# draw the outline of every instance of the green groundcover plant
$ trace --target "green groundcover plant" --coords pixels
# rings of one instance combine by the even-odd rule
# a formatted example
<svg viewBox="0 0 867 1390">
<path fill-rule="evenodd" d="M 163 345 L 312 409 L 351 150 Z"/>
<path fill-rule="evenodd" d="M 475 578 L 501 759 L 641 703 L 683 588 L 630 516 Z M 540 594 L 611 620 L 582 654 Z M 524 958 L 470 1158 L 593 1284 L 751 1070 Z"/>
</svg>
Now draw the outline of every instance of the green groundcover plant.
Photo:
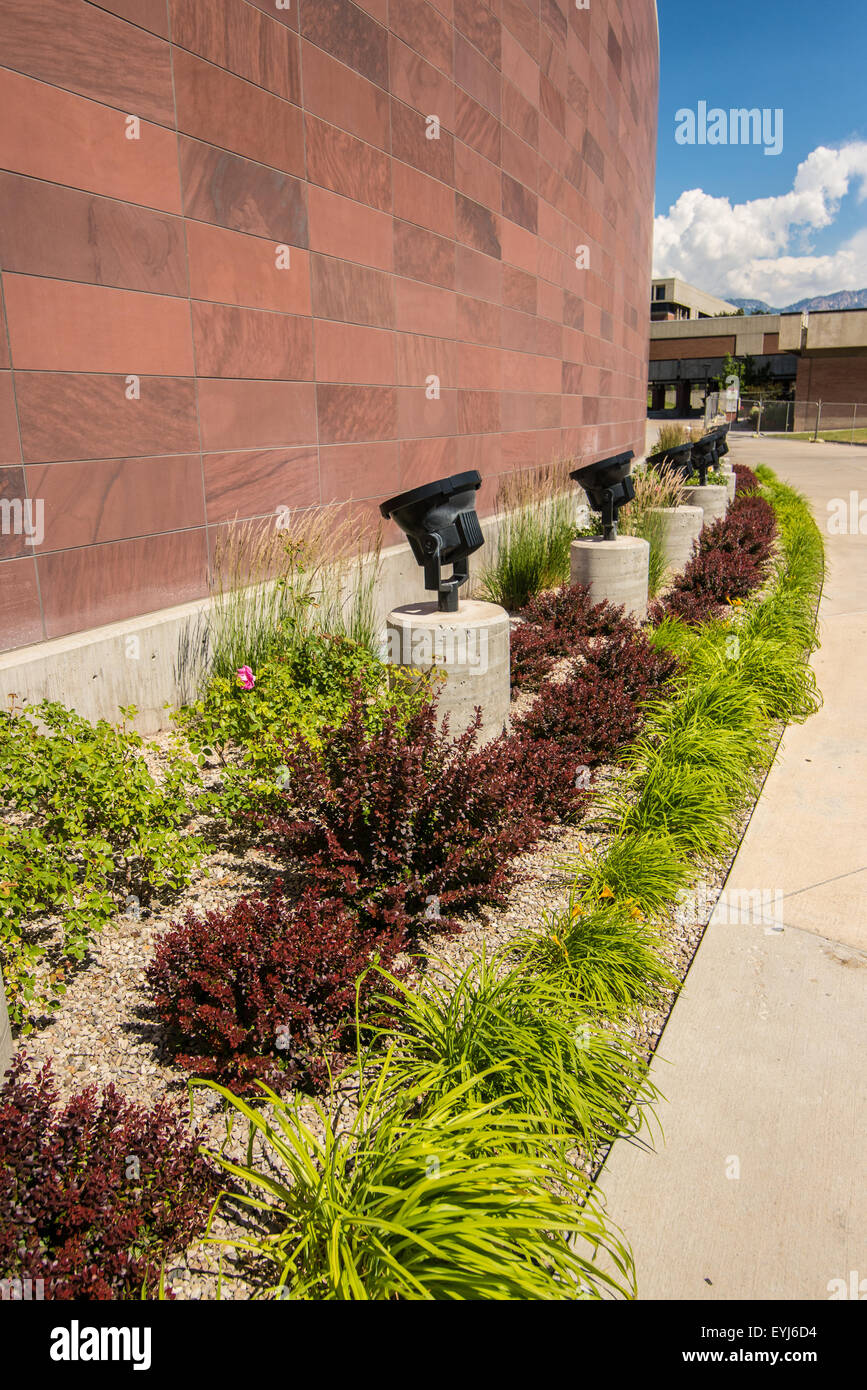
<svg viewBox="0 0 867 1390">
<path fill-rule="evenodd" d="M 257 810 L 277 809 L 287 769 L 284 762 L 286 741 L 300 741 L 306 748 L 321 749 L 330 732 L 347 718 L 354 701 L 359 701 L 364 729 L 373 735 L 390 719 L 401 729 L 418 709 L 425 705 L 437 687 L 436 674 L 423 679 L 388 664 L 354 639 L 313 629 L 284 629 L 283 640 L 254 668 L 244 665 L 234 675 L 212 675 L 201 696 L 174 716 L 201 768 L 214 756 L 222 766 L 220 785 L 202 799 L 202 805 L 213 817 L 214 834 L 226 826 L 243 838 L 253 833 Z"/>
<path fill-rule="evenodd" d="M 255 668 L 241 666 L 237 674 L 211 678 L 202 696 L 177 714 L 177 720 L 199 759 L 216 754 L 224 764 L 233 749 L 255 770 L 279 766 L 281 745 L 294 733 L 314 747 L 322 747 L 323 732 L 331 725 L 339 724 L 350 708 L 355 690 L 360 690 L 368 730 L 379 728 L 388 713 L 396 708 L 407 714 L 424 698 L 425 689 L 399 669 L 388 665 L 359 643 L 343 637 L 312 630 L 287 639 Z M 240 671 L 250 672 L 244 680 Z"/>
<path fill-rule="evenodd" d="M 31 1014 L 59 1003 L 67 962 L 82 960 L 94 935 L 124 904 L 136 910 L 157 892 L 181 888 L 202 853 L 202 842 L 186 828 L 192 814 L 191 789 L 198 779 L 195 767 L 174 747 L 164 753 L 159 784 L 141 755 L 143 739 L 123 723 L 117 726 L 101 719 L 95 725 L 59 704 L 46 701 L 27 709 L 14 706 L 0 714 L 0 957 L 12 1021 L 27 1031 Z M 62 913 L 62 943 L 50 976 L 38 970 L 45 955 L 45 933 L 33 925 L 39 917 Z M 134 707 L 122 709 L 124 721 L 135 717 Z"/>
</svg>

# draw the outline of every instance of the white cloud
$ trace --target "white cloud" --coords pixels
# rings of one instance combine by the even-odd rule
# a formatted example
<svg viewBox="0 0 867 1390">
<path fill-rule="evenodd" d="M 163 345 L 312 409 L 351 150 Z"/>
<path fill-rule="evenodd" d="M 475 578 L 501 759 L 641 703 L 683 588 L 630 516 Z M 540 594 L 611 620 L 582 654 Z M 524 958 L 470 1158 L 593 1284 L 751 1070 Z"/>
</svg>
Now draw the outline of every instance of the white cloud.
<svg viewBox="0 0 867 1390">
<path fill-rule="evenodd" d="M 811 233 L 833 225 L 842 200 L 851 190 L 862 202 L 867 194 L 867 142 L 853 142 L 835 150 L 819 145 L 798 168 L 792 189 L 784 194 L 733 205 L 728 198 L 713 197 L 698 189 L 684 191 L 666 214 L 655 218 L 654 275 L 676 276 L 724 297 L 755 297 L 773 304 L 785 304 L 816 295 L 867 286 L 867 228 L 858 231 L 829 255 L 811 254 Z"/>
</svg>

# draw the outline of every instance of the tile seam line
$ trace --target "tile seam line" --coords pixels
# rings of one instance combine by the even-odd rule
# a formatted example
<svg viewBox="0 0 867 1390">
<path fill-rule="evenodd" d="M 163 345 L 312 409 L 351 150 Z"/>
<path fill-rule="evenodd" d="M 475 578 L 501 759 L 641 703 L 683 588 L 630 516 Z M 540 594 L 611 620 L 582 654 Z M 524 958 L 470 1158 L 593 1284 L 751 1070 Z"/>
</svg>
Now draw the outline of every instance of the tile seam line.
<svg viewBox="0 0 867 1390">
<path fill-rule="evenodd" d="M 63 183 L 58 180 L 2 165 L 0 172 L 50 187 L 66 190 L 102 200 L 151 212 L 159 216 L 174 218 L 180 220 L 184 213 L 153 204 L 139 203 L 130 199 L 73 184 Z"/>
<path fill-rule="evenodd" d="M 134 20 L 118 14 L 108 8 L 98 0 L 87 0 L 92 7 L 113 18 L 118 19 L 144 34 L 154 39 L 165 41 L 165 36 L 147 28 Z M 169 0 L 165 0 L 167 27 L 169 18 L 168 13 Z"/>
<path fill-rule="evenodd" d="M 326 443 L 323 448 L 352 448 L 395 444 L 399 443 L 420 444 L 436 441 L 448 443 L 457 440 L 545 434 L 573 430 L 609 428 L 622 422 L 604 421 L 574 426 L 558 425 L 507 430 L 475 431 L 445 434 L 402 436 L 397 438 L 355 439 Z M 137 463 L 198 456 L 199 451 L 186 449 L 164 454 L 134 454 L 100 455 L 49 460 L 39 459 L 0 465 L 0 469 L 26 469 L 61 468 L 85 464 L 127 462 Z M 317 447 L 314 440 L 300 443 L 278 444 L 264 444 L 241 447 L 205 447 L 202 451 L 205 457 L 232 455 L 253 455 L 265 453 L 283 453 L 308 450 Z M 503 473 L 510 473 L 516 470 L 512 466 L 499 470 Z M 532 468 L 535 464 L 527 463 L 520 468 Z M 417 387 L 401 389 L 421 390 Z"/>
</svg>

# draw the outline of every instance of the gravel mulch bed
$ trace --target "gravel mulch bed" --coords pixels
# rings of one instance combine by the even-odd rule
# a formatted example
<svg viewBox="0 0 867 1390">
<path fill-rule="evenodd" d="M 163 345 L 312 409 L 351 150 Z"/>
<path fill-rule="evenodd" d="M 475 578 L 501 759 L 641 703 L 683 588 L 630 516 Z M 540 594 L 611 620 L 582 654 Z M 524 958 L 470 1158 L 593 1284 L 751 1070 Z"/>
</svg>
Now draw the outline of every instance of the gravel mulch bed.
<svg viewBox="0 0 867 1390">
<path fill-rule="evenodd" d="M 153 1010 L 143 974 L 158 940 L 189 906 L 198 912 L 227 907 L 245 893 L 260 890 L 275 870 L 266 856 L 250 851 L 241 859 L 224 849 L 208 856 L 184 892 L 171 903 L 135 918 L 120 916 L 96 938 L 85 968 L 73 979 L 61 1007 L 51 1021 L 21 1043 L 35 1066 L 51 1058 L 63 1098 L 91 1083 L 113 1083 L 130 1099 L 146 1105 L 167 1097 L 179 1104 L 187 1103 L 187 1075 L 173 1063 L 162 1025 Z M 460 934 L 434 937 L 427 950 L 428 961 L 463 970 L 483 947 L 489 954 L 539 926 L 546 915 L 560 910 L 566 902 L 570 878 L 563 865 L 605 842 L 590 820 L 579 826 L 563 826 L 515 862 L 516 880 L 505 906 L 462 920 Z M 198 1243 L 170 1272 L 173 1290 L 180 1299 L 249 1298 L 257 1289 L 250 1270 L 230 1252 Z M 681 908 L 662 927 L 663 954 L 679 980 L 683 981 L 707 923 Z M 657 1044 L 676 996 L 673 990 L 622 1026 L 633 1046 L 649 1058 Z M 208 1144 L 218 1149 L 226 1142 L 226 1123 L 219 1098 L 204 1089 L 197 1091 L 195 1114 Z M 709 914 L 729 867 L 728 862 L 703 875 Z M 238 1160 L 244 1160 L 245 1127 L 238 1125 L 226 1151 Z M 321 1132 L 313 1106 L 303 1104 L 304 1119 Z M 212 1234 L 225 1238 L 231 1234 L 227 1222 L 218 1219 Z M 351 1085 L 341 1096 L 347 1115 L 352 1116 Z M 605 1157 L 601 1153 L 592 1166 L 595 1171 Z"/>
<path fill-rule="evenodd" d="M 246 893 L 265 890 L 279 867 L 258 849 L 237 852 L 223 846 L 206 855 L 182 894 L 127 916 L 119 915 L 95 940 L 84 966 L 72 978 L 62 1004 L 50 1020 L 20 1043 L 35 1067 L 51 1058 L 59 1091 L 64 1098 L 88 1084 L 113 1082 L 131 1100 L 148 1105 L 165 1098 L 187 1105 L 187 1074 L 174 1064 L 145 982 L 145 970 L 160 936 L 190 908 L 199 913 L 228 907 Z M 560 827 L 515 862 L 515 882 L 505 906 L 462 921 L 460 934 L 434 937 L 428 944 L 427 960 L 462 970 L 482 947 L 490 954 L 524 935 L 566 904 L 570 877 L 563 865 L 604 844 L 604 831 L 592 821 L 592 802 L 588 816 L 581 825 Z M 197 1244 L 169 1275 L 177 1298 L 249 1298 L 263 1281 L 243 1261 L 214 1247 Z M 677 909 L 661 927 L 664 956 L 680 982 L 684 980 L 734 855 L 703 873 L 706 910 L 699 921 L 687 905 Z M 649 1059 L 657 1045 L 678 991 L 672 990 L 621 1027 L 633 1046 Z M 195 1112 L 206 1142 L 217 1149 L 226 1142 L 226 1123 L 220 1099 L 204 1089 L 197 1091 Z M 170 735 L 158 735 L 146 741 L 145 756 L 155 772 Z M 226 1150 L 236 1159 L 244 1160 L 244 1126 L 237 1126 Z M 616 769 L 603 769 L 594 784 L 594 793 L 604 792 L 617 777 Z M 346 1082 L 334 1097 L 352 1115 L 352 1085 Z M 311 1104 L 303 1103 L 303 1115 L 315 1130 L 322 1131 Z M 526 692 L 513 703 L 513 712 L 522 712 L 536 697 Z M 550 677 L 563 678 L 575 658 L 565 658 Z M 214 1227 L 215 1236 L 229 1236 L 229 1227 L 221 1219 Z M 220 772 L 211 768 L 204 780 L 212 785 Z M 752 805 L 744 814 L 738 841 L 752 813 Z"/>
</svg>

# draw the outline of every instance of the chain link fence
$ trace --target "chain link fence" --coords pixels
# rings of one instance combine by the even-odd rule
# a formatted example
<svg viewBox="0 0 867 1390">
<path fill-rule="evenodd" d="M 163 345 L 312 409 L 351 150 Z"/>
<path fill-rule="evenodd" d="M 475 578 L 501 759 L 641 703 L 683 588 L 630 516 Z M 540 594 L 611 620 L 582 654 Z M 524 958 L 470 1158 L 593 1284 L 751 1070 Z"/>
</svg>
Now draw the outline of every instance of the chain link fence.
<svg viewBox="0 0 867 1390">
<path fill-rule="evenodd" d="M 867 444 L 867 403 L 780 400 L 745 394 L 741 396 L 734 419 L 729 412 L 732 430 L 767 435 L 788 435 L 802 439 L 814 439 L 855 444 Z M 709 424 L 726 410 L 724 393 L 708 393 L 704 421 Z"/>
</svg>

